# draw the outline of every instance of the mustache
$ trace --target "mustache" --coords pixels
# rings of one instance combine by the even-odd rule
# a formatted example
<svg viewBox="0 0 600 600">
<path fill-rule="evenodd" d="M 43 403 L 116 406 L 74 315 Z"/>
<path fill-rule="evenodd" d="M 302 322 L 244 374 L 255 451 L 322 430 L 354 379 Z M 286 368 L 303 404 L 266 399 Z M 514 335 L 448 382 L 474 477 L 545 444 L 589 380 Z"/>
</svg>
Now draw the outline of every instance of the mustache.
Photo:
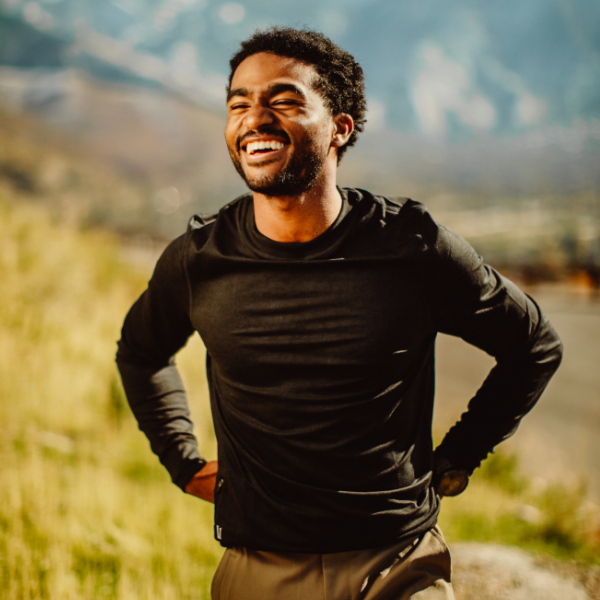
<svg viewBox="0 0 600 600">
<path fill-rule="evenodd" d="M 286 143 L 290 143 L 290 139 L 288 135 L 284 131 L 279 129 L 274 126 L 266 124 L 254 130 L 247 131 L 245 134 L 237 139 L 237 148 L 240 152 L 243 141 L 247 138 L 254 136 L 258 134 L 267 135 L 272 135 L 283 138 Z"/>
</svg>

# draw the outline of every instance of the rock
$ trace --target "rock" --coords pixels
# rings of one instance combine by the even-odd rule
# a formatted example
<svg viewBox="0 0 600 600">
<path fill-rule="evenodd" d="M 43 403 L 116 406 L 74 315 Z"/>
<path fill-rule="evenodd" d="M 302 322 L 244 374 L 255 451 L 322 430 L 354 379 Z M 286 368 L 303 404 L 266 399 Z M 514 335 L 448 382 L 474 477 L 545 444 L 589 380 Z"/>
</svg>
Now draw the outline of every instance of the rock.
<svg viewBox="0 0 600 600">
<path fill-rule="evenodd" d="M 453 564 L 453 584 L 457 600 L 591 600 L 586 590 L 576 581 L 562 577 L 536 564 L 533 557 L 520 549 L 484 543 L 458 543 L 450 545 Z"/>
</svg>

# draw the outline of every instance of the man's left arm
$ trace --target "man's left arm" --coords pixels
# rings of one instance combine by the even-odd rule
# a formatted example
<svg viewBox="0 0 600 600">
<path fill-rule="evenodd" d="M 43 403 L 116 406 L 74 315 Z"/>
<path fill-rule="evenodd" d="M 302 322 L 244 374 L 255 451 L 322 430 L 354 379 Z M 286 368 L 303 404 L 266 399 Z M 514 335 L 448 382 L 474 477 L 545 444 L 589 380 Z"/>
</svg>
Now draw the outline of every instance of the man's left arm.
<svg viewBox="0 0 600 600">
<path fill-rule="evenodd" d="M 435 452 L 435 463 L 471 473 L 497 444 L 509 437 L 515 432 L 521 419 L 536 403 L 560 363 L 562 356 L 562 344 L 557 334 L 536 303 L 509 280 L 501 276 L 482 260 L 464 239 L 443 227 L 438 227 L 434 242 L 427 253 L 426 284 L 428 302 L 435 328 L 440 332 L 460 337 L 469 343 L 485 351 L 496 359 L 496 364 L 468 405 L 468 409 L 448 432 Z"/>
</svg>

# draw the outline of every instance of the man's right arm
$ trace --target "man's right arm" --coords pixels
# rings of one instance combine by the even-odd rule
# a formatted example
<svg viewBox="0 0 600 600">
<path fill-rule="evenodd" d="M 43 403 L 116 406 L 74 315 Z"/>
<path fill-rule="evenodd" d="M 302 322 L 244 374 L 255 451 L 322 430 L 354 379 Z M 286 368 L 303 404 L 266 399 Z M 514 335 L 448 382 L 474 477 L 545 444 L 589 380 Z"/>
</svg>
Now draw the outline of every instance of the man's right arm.
<svg viewBox="0 0 600 600">
<path fill-rule="evenodd" d="M 165 251 L 158 262 L 147 289 L 130 309 L 123 325 L 121 339 L 118 344 L 117 363 L 127 398 L 141 431 L 148 437 L 152 449 L 169 472 L 174 483 L 184 490 L 207 464 L 198 451 L 186 395 L 174 358 L 177 351 L 183 347 L 194 330 L 190 320 L 189 289 L 185 268 L 185 252 L 188 239 L 188 234 L 174 241 Z"/>
</svg>

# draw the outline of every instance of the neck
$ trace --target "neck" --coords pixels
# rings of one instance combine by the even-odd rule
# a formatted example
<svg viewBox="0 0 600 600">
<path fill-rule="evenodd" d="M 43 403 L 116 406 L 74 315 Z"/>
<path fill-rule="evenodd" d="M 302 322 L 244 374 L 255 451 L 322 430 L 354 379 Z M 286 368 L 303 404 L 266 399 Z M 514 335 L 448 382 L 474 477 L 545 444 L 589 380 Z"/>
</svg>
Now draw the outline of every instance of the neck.
<svg viewBox="0 0 600 600">
<path fill-rule="evenodd" d="M 336 185 L 335 170 L 332 177 L 324 177 L 311 189 L 297 196 L 282 196 L 272 197 L 253 191 L 254 212 L 257 229 L 264 235 L 274 241 L 287 243 L 294 242 L 307 242 L 313 240 L 327 230 L 334 222 L 340 213 L 342 205 L 342 200 Z"/>
</svg>

